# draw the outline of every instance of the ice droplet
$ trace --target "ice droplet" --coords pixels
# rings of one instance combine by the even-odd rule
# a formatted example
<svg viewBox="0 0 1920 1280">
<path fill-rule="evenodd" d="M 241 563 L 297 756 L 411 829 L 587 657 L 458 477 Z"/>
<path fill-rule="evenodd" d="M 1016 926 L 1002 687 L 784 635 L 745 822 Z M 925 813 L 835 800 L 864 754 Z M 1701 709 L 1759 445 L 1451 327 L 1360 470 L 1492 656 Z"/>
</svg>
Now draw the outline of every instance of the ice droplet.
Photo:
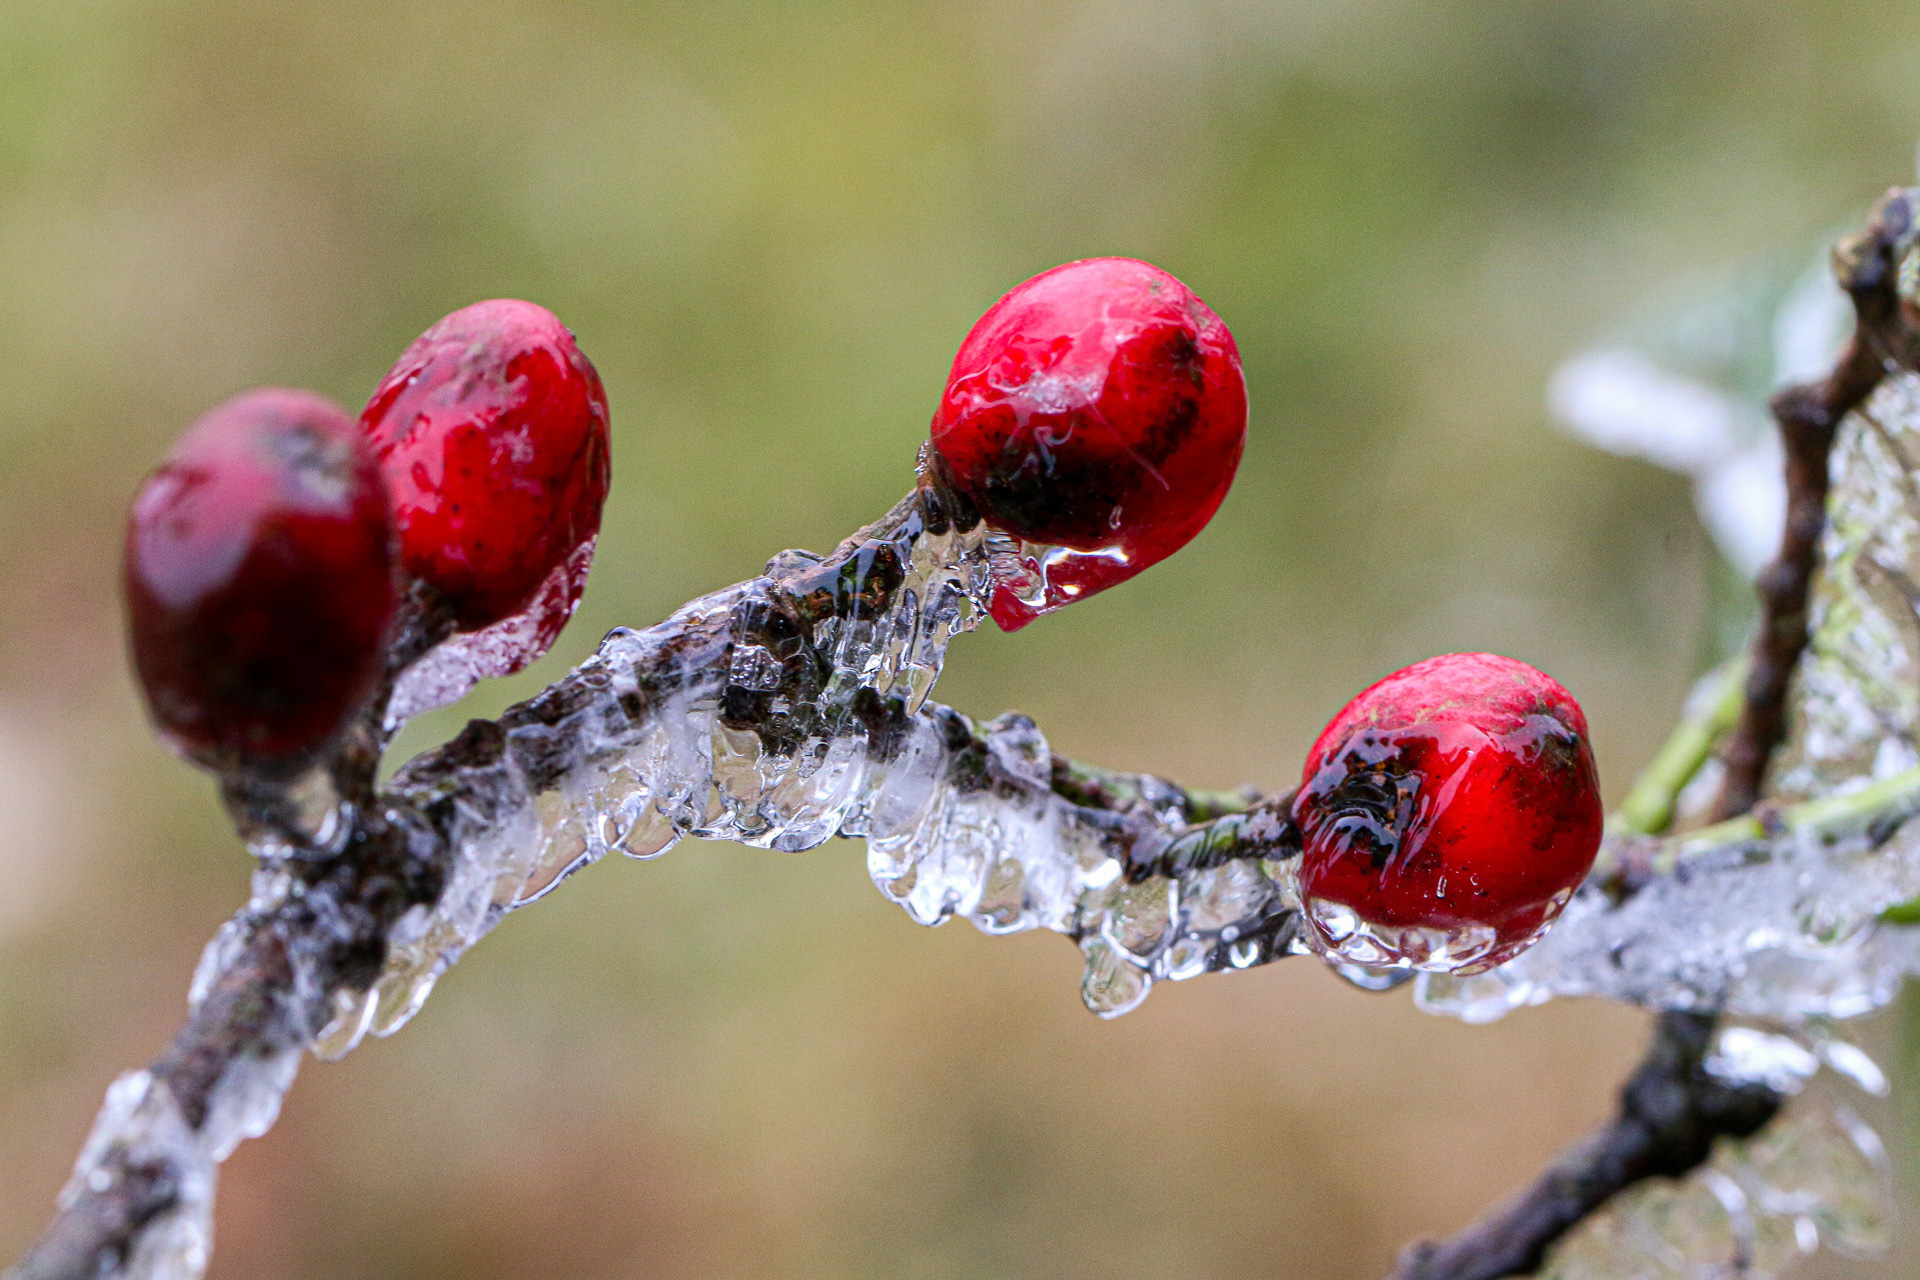
<svg viewBox="0 0 1920 1280">
<path fill-rule="evenodd" d="M 1761 1083 L 1779 1094 L 1797 1093 L 1801 1086 L 1817 1072 L 1820 1062 L 1814 1053 L 1789 1036 L 1767 1033 L 1752 1028 L 1735 1026 L 1723 1029 L 1703 1066 L 1709 1073 L 1732 1081 Z"/>
</svg>

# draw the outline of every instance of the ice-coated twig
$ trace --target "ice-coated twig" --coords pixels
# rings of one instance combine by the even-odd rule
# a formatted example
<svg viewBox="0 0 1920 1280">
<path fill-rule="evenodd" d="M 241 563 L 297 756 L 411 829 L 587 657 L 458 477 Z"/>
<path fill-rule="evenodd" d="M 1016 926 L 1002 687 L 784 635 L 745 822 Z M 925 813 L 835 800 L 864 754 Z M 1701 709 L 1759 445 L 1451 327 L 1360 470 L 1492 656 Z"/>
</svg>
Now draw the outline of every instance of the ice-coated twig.
<svg viewBox="0 0 1920 1280">
<path fill-rule="evenodd" d="M 405 1023 L 456 958 L 503 917 L 610 850 L 650 858 L 686 834 L 797 851 L 841 834 L 865 837 L 881 888 L 923 923 L 963 914 L 991 933 L 1046 926 L 1076 938 L 1088 955 L 1088 1002 L 1109 1013 L 1135 1004 L 1154 980 L 1261 963 L 1292 943 L 1291 828 L 1285 800 L 1190 790 L 1162 779 L 1088 766 L 1054 755 L 1030 719 L 1009 715 L 982 726 L 925 699 L 953 634 L 974 625 L 995 557 L 1014 553 L 925 487 L 827 557 L 783 552 L 763 577 L 697 600 L 648 632 L 614 631 L 593 657 L 538 696 L 414 759 L 376 797 L 347 797 L 348 831 L 328 858 L 267 839 L 251 902 L 209 945 L 193 984 L 188 1020 L 157 1064 L 116 1081 L 47 1232 L 9 1277 L 197 1276 L 208 1258 L 216 1167 L 238 1142 L 269 1128 L 304 1049 L 329 1058 Z"/>
<path fill-rule="evenodd" d="M 1650 1177 L 1678 1177 L 1705 1161 L 1718 1137 L 1744 1137 L 1759 1131 L 1779 1110 L 1783 1096 L 1764 1084 L 1722 1078 L 1706 1069 L 1717 1017 L 1709 1014 L 1669 1013 L 1659 1017 L 1649 1050 L 1621 1091 L 1617 1115 L 1604 1128 L 1564 1154 L 1530 1187 L 1475 1225 L 1441 1245 L 1422 1241 L 1403 1253 L 1392 1280 L 1489 1280 L 1536 1271 L 1550 1245 L 1618 1192 Z"/>
<path fill-rule="evenodd" d="M 1763 609 L 1750 657 L 1745 700 L 1738 723 L 1722 754 L 1727 773 L 1714 810 L 1717 817 L 1733 817 L 1751 810 L 1762 798 L 1767 766 L 1786 733 L 1787 686 L 1806 643 L 1809 592 L 1817 564 L 1829 486 L 1829 457 L 1839 423 L 1868 397 L 1892 369 L 1914 369 L 1920 352 L 1920 323 L 1899 288 L 1902 265 L 1915 241 L 1917 189 L 1895 188 L 1878 203 L 1865 230 L 1837 244 L 1833 257 L 1835 276 L 1852 301 L 1857 323 L 1829 374 L 1818 381 L 1784 388 L 1770 403 L 1785 448 L 1788 507 L 1781 548 L 1755 582 Z"/>
<path fill-rule="evenodd" d="M 1876 207 L 1866 229 L 1835 247 L 1834 273 L 1854 304 L 1855 330 L 1826 378 L 1778 392 L 1771 405 L 1785 446 L 1788 512 L 1780 551 L 1756 582 L 1762 608 L 1738 719 L 1720 754 L 1727 769 L 1713 814 L 1737 820 L 1760 804 L 1769 762 L 1785 737 L 1788 684 L 1808 640 L 1808 601 L 1827 515 L 1828 460 L 1838 425 L 1894 370 L 1915 368 L 1920 349 L 1920 325 L 1900 289 L 1902 268 L 1914 244 L 1918 190 L 1894 188 Z M 1702 1058 L 1721 1005 L 1703 1000 L 1703 1012 L 1663 1013 L 1648 1051 L 1622 1095 L 1621 1114 L 1607 1128 L 1569 1152 L 1516 1200 L 1444 1244 L 1421 1243 L 1406 1251 L 1397 1274 L 1399 1280 L 1483 1280 L 1535 1271 L 1553 1243 L 1616 1193 L 1648 1177 L 1681 1175 L 1705 1162 L 1716 1135 L 1753 1133 L 1777 1111 L 1782 1096 L 1763 1084 L 1729 1087 L 1702 1069 Z M 1614 854 L 1612 865 L 1626 870 L 1624 889 L 1638 899 L 1649 895 L 1633 859 Z M 1484 976 L 1506 987 L 1495 1002 L 1525 1002 L 1515 994 L 1525 978 Z M 1553 939 L 1566 944 L 1564 917 Z"/>
</svg>

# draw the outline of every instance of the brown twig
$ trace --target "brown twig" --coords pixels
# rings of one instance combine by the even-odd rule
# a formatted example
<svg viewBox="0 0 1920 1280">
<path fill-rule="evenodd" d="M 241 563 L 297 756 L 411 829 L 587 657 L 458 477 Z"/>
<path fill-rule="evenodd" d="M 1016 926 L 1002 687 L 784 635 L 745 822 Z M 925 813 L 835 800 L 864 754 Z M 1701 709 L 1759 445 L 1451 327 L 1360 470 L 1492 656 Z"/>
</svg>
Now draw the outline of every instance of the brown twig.
<svg viewBox="0 0 1920 1280">
<path fill-rule="evenodd" d="M 1862 404 L 1891 370 L 1915 367 L 1920 351 L 1920 324 L 1899 291 L 1900 261 L 1914 240 L 1917 191 L 1895 188 L 1877 205 L 1866 230 L 1841 242 L 1832 255 L 1836 276 L 1854 304 L 1856 328 L 1826 378 L 1779 391 L 1771 405 L 1785 447 L 1788 508 L 1781 549 L 1756 583 L 1762 607 L 1741 714 L 1722 755 L 1727 773 L 1713 813 L 1717 820 L 1741 815 L 1758 804 L 1771 757 L 1785 737 L 1788 684 L 1808 640 L 1808 601 L 1826 518 L 1831 450 L 1840 420 Z M 1648 1177 L 1678 1177 L 1705 1161 L 1716 1137 L 1751 1135 L 1778 1110 L 1783 1098 L 1763 1085 L 1734 1085 L 1707 1075 L 1701 1064 L 1718 1015 L 1670 1012 L 1660 1017 L 1648 1052 L 1622 1092 L 1619 1114 L 1607 1127 L 1570 1151 L 1514 1200 L 1443 1244 L 1421 1242 L 1404 1252 L 1393 1280 L 1490 1280 L 1535 1272 L 1554 1243 L 1618 1192 Z"/>
<path fill-rule="evenodd" d="M 1835 275 L 1852 300 L 1857 327 L 1826 378 L 1781 390 L 1770 403 L 1785 448 L 1788 509 L 1780 552 L 1757 579 L 1762 618 L 1753 644 L 1743 712 L 1722 754 L 1727 773 L 1713 813 L 1718 820 L 1750 811 L 1761 797 L 1767 766 L 1786 732 L 1786 704 L 1789 681 L 1807 641 L 1808 598 L 1826 518 L 1830 452 L 1840 420 L 1866 400 L 1892 368 L 1914 367 L 1917 337 L 1910 306 L 1898 295 L 1900 260 L 1914 233 L 1915 191 L 1895 188 L 1877 206 L 1866 230 L 1840 243 L 1834 251 Z"/>
<path fill-rule="evenodd" d="M 1649 1177 L 1676 1177 L 1702 1164 L 1720 1136 L 1744 1137 L 1758 1131 L 1780 1109 L 1781 1096 L 1763 1085 L 1724 1081 L 1707 1072 L 1704 1063 L 1717 1019 L 1711 1015 L 1671 1012 L 1660 1017 L 1647 1055 L 1622 1089 L 1617 1116 L 1604 1128 L 1565 1154 L 1531 1186 L 1479 1223 L 1441 1245 L 1423 1241 L 1406 1250 L 1393 1280 L 1487 1280 L 1531 1273 L 1539 1267 L 1549 1246 L 1620 1190 Z"/>
</svg>

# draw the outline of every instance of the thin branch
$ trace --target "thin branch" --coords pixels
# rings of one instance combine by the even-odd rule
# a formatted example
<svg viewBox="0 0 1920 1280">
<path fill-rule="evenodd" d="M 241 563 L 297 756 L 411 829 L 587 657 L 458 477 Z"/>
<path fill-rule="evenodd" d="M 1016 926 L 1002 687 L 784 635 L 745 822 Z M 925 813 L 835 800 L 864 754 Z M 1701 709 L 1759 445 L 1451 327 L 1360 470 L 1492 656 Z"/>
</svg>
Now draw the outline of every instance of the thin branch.
<svg viewBox="0 0 1920 1280">
<path fill-rule="evenodd" d="M 343 852 L 330 858 L 290 857 L 269 864 L 293 885 L 263 908 L 248 907 L 229 923 L 217 978 L 149 1074 L 193 1132 L 203 1134 L 223 1081 L 250 1062 L 298 1052 L 317 1035 L 337 993 L 364 992 L 380 974 L 396 925 L 410 910 L 438 903 L 469 843 L 511 822 L 507 807 L 562 788 L 585 752 L 612 757 L 640 742 L 691 693 L 717 700 L 721 725 L 757 736 L 768 752 L 788 751 L 821 725 L 796 726 L 797 716 L 836 710 L 857 722 L 880 759 L 896 748 L 912 718 L 932 725 L 947 749 L 944 782 L 960 793 L 1049 794 L 1064 802 L 1074 822 L 1099 834 L 1123 861 L 1138 846 L 1160 874 L 1175 874 L 1235 849 L 1243 857 L 1283 857 L 1294 850 L 1284 803 L 1267 805 L 1223 843 L 1226 817 L 1259 801 L 1258 795 L 1195 791 L 1160 778 L 1111 770 L 1049 755 L 1047 778 L 1013 774 L 995 750 L 994 733 L 1039 736 L 1029 720 L 1008 716 L 985 727 L 934 703 L 909 716 L 903 694 L 880 697 L 865 685 L 835 693 L 827 650 L 852 624 L 882 616 L 905 587 L 917 540 L 949 531 L 940 498 L 923 488 L 826 558 L 791 552 L 775 558 L 766 577 L 708 596 L 646 634 L 645 661 L 620 663 L 617 632 L 595 657 L 496 721 L 473 720 L 455 739 L 411 761 L 371 803 L 359 807 Z M 177 1207 L 191 1171 L 114 1147 L 86 1179 L 71 1184 L 53 1222 L 8 1280 L 77 1280 L 113 1273 L 156 1221 Z M 733 683 L 744 647 L 779 668 L 779 685 Z M 505 799 L 489 795 L 489 777 L 513 779 Z"/>
<path fill-rule="evenodd" d="M 1786 388 L 1774 396 L 1771 406 L 1785 450 L 1788 505 L 1781 549 L 1756 580 L 1763 612 L 1752 648 L 1743 712 L 1723 752 L 1727 773 L 1713 816 L 1723 819 L 1745 813 L 1759 803 L 1769 762 L 1786 733 L 1786 702 L 1790 679 L 1808 640 L 1807 613 L 1811 582 L 1817 567 L 1829 486 L 1829 456 L 1839 423 L 1874 391 L 1891 369 L 1914 367 L 1920 348 L 1920 330 L 1898 287 L 1903 255 L 1912 244 L 1916 215 L 1914 190 L 1894 189 L 1877 206 L 1866 230 L 1835 247 L 1835 276 L 1853 302 L 1857 326 L 1829 374 L 1818 381 Z"/>
<path fill-rule="evenodd" d="M 1442 1244 L 1419 1242 L 1404 1253 L 1392 1280 L 1488 1280 L 1537 1271 L 1550 1245 L 1624 1188 L 1649 1177 L 1678 1177 L 1704 1163 L 1718 1137 L 1749 1137 L 1778 1112 L 1783 1098 L 1765 1085 L 1722 1081 L 1704 1068 L 1717 1019 L 1709 1014 L 1669 1013 L 1659 1017 L 1648 1053 L 1622 1089 L 1617 1115 L 1607 1126 L 1564 1154 L 1529 1188 L 1474 1226 Z"/>
</svg>

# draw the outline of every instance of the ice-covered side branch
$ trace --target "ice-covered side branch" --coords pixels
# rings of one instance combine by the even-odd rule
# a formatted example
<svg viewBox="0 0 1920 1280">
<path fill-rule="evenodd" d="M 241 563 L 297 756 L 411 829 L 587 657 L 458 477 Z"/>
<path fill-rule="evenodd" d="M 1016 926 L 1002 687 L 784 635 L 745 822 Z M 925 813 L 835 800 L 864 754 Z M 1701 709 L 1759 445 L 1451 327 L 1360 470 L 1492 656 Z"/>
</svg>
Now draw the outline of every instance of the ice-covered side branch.
<svg viewBox="0 0 1920 1280">
<path fill-rule="evenodd" d="M 1761 800 L 1768 763 L 1785 736 L 1788 685 L 1808 638 L 1807 609 L 1829 493 L 1829 457 L 1840 421 L 1861 405 L 1891 371 L 1915 369 L 1920 355 L 1920 325 L 1899 288 L 1903 261 L 1912 244 L 1918 214 L 1914 189 L 1894 189 L 1876 206 L 1866 230 L 1839 243 L 1833 255 L 1835 276 L 1853 303 L 1856 328 L 1827 377 L 1784 389 L 1770 403 L 1785 451 L 1788 509 L 1780 551 L 1756 580 L 1763 611 L 1752 649 L 1744 710 L 1723 755 L 1728 773 L 1715 810 L 1723 818 L 1745 813 Z"/>
<path fill-rule="evenodd" d="M 1604 856 L 1594 881 L 1542 946 L 1490 975 L 1423 981 L 1422 1001 L 1474 1019 L 1581 987 L 1581 973 L 1592 990 L 1675 1011 L 1661 1016 L 1646 1056 L 1623 1090 L 1616 1120 L 1563 1157 L 1519 1197 L 1444 1244 L 1416 1244 L 1401 1258 L 1396 1280 L 1487 1280 L 1536 1271 L 1553 1243 L 1619 1192 L 1649 1177 L 1679 1177 L 1707 1161 L 1717 1138 L 1752 1135 L 1778 1111 L 1783 1095 L 1762 1082 L 1729 1083 L 1704 1067 L 1712 1032 L 1723 1010 L 1791 1018 L 1866 1011 L 1884 1004 L 1916 959 L 1912 937 L 1870 927 L 1876 913 L 1920 890 L 1920 833 L 1912 831 L 1916 778 L 1909 774 L 1839 799 L 1741 821 L 1761 801 L 1769 765 L 1788 732 L 1788 686 L 1809 639 L 1809 599 L 1827 519 L 1831 455 L 1837 429 L 1892 373 L 1916 369 L 1920 330 L 1899 278 L 1915 237 L 1916 190 L 1895 189 L 1878 204 L 1866 230 L 1835 248 L 1834 272 L 1855 307 L 1855 330 L 1826 378 L 1778 392 L 1771 405 L 1785 447 L 1788 509 L 1780 550 L 1758 579 L 1762 618 L 1749 656 L 1738 719 L 1720 753 L 1726 772 L 1713 812 L 1728 823 L 1667 844 L 1621 841 Z M 1704 753 L 1716 707 L 1655 762 L 1670 763 L 1628 815 L 1650 830 L 1672 820 L 1672 793 L 1657 795 L 1661 781 L 1682 784 Z M 1668 946 L 1686 929 L 1705 941 L 1678 963 L 1645 964 L 1648 924 L 1669 926 Z M 1831 873 L 1838 845 L 1850 875 L 1823 874 L 1819 883 L 1849 885 L 1862 899 L 1846 903 L 1795 891 L 1809 869 Z M 1823 924 L 1835 944 L 1828 955 L 1793 954 L 1787 941 L 1821 933 Z M 1712 926 L 1729 915 L 1742 921 L 1746 935 Z"/>
</svg>

